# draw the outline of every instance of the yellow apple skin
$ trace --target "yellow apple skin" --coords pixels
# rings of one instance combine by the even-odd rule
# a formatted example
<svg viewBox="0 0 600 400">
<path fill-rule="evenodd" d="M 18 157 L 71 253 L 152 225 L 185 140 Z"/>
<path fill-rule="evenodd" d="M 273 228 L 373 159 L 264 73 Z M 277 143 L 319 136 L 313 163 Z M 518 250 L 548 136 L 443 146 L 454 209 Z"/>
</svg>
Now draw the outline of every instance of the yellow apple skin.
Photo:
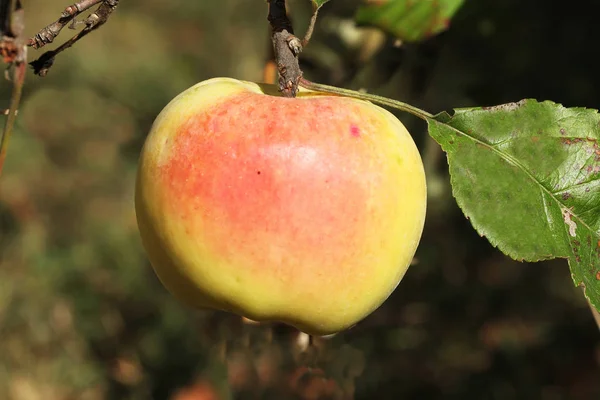
<svg viewBox="0 0 600 400">
<path fill-rule="evenodd" d="M 180 300 L 195 307 L 229 311 L 256 321 L 280 321 L 312 335 L 328 335 L 347 329 L 366 317 L 384 302 L 400 282 L 412 260 L 421 236 L 426 212 L 426 184 L 422 161 L 413 139 L 399 120 L 386 110 L 365 101 L 302 90 L 295 99 L 281 97 L 275 87 L 225 78 L 215 78 L 200 83 L 183 92 L 166 106 L 155 121 L 141 153 L 135 195 L 136 214 L 143 244 L 154 270 L 165 287 Z"/>
</svg>

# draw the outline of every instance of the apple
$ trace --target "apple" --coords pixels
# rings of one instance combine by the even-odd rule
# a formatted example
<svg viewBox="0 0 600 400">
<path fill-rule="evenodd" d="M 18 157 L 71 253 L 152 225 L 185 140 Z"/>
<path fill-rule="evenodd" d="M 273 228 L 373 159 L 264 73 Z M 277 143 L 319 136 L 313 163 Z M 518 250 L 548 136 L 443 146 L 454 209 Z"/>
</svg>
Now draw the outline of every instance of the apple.
<svg viewBox="0 0 600 400">
<path fill-rule="evenodd" d="M 241 81 L 229 78 L 215 78 L 196 84 L 173 99 L 157 117 L 146 140 L 140 157 L 135 196 L 136 215 L 142 241 L 150 262 L 161 282 L 177 298 L 191 306 L 231 312 L 256 321 L 276 321 L 288 324 L 312 335 L 329 335 L 351 327 L 377 309 L 399 284 L 411 262 L 421 237 L 426 211 L 426 183 L 422 161 L 414 141 L 402 123 L 389 112 L 369 102 L 302 89 L 296 98 L 283 98 L 275 86 Z"/>
</svg>

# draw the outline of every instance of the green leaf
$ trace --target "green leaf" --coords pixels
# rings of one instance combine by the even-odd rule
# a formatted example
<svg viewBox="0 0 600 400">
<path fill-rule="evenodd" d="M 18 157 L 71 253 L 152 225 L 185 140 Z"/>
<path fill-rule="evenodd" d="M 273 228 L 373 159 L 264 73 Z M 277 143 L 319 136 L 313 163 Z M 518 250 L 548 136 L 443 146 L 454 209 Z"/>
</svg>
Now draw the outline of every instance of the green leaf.
<svg viewBox="0 0 600 400">
<path fill-rule="evenodd" d="M 375 26 L 404 41 L 418 41 L 436 34 L 446 29 L 449 25 L 450 20 L 464 2 L 464 0 L 365 0 L 366 5 L 359 7 L 355 17 L 358 24 Z"/>
<path fill-rule="evenodd" d="M 331 0 L 312 0 L 313 6 L 314 4 L 314 9 L 316 10 L 320 9 L 323 5 L 329 1 Z"/>
<path fill-rule="evenodd" d="M 600 310 L 600 117 L 595 109 L 567 108 L 555 103 L 524 100 L 520 102 L 485 108 L 458 109 L 452 117 L 444 113 L 428 120 L 429 132 L 447 154 L 454 196 L 462 210 L 478 232 L 507 255 L 518 260 L 535 261 L 554 258 L 568 258 L 574 284 L 584 286 L 588 300 Z"/>
</svg>

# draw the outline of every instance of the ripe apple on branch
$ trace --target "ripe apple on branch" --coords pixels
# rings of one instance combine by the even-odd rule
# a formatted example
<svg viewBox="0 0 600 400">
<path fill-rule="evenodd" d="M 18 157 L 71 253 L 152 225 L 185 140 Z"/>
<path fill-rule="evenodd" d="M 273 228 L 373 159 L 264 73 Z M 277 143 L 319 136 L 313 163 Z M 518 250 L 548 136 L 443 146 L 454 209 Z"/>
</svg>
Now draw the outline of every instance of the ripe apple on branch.
<svg viewBox="0 0 600 400">
<path fill-rule="evenodd" d="M 305 40 L 296 39 L 285 11 L 285 1 L 270 1 L 269 18 L 273 28 L 273 45 L 279 72 L 279 88 L 222 78 L 201 82 L 177 96 L 158 116 L 147 139 L 140 160 L 136 194 L 136 213 L 144 246 L 161 281 L 177 297 L 191 305 L 229 311 L 257 321 L 281 321 L 313 335 L 329 335 L 353 326 L 380 306 L 400 282 L 412 260 L 423 230 L 426 206 L 425 172 L 417 147 L 402 123 L 387 111 L 366 101 L 298 87 L 304 82 L 297 58 L 303 45 L 307 45 L 317 14 L 316 8 Z"/>
<path fill-rule="evenodd" d="M 189 304 L 234 312 L 254 320 L 272 320 L 285 322 L 311 334 L 326 335 L 351 327 L 381 305 L 396 287 L 410 265 L 423 229 L 426 205 L 426 184 L 422 162 L 415 143 L 400 121 L 386 110 L 365 101 L 302 89 L 296 98 L 283 97 L 274 85 L 261 85 L 224 78 L 216 78 L 197 84 L 176 97 L 158 116 L 146 141 L 140 160 L 136 194 L 136 211 L 143 242 L 152 264 L 161 280 L 172 293 Z"/>
<path fill-rule="evenodd" d="M 154 267 L 167 287 L 193 304 L 232 311 L 258 320 L 281 320 L 313 333 L 327 333 L 345 329 L 370 313 L 383 302 L 402 277 L 420 237 L 426 196 L 421 199 L 423 209 L 405 203 L 409 193 L 426 193 L 421 164 L 413 141 L 400 122 L 368 101 L 414 114 L 428 123 L 428 131 L 447 154 L 454 197 L 477 232 L 513 259 L 532 262 L 554 258 L 568 258 L 574 284 L 581 287 L 598 322 L 600 303 L 600 216 L 587 208 L 598 204 L 599 159 L 597 146 L 599 118 L 595 110 L 564 107 L 549 101 L 525 100 L 493 107 L 477 107 L 433 115 L 398 101 L 364 93 L 312 83 L 304 79 L 297 59 L 311 35 L 319 8 L 329 0 L 312 0 L 314 13 L 304 41 L 296 37 L 286 13 L 285 0 L 268 0 L 275 62 L 279 75 L 279 88 L 226 79 L 210 80 L 189 89 L 167 106 L 155 124 L 142 155 L 136 203 L 142 236 Z M 0 146 L 0 170 L 17 111 L 24 74 L 25 44 L 36 49 L 52 42 L 58 33 L 84 11 L 98 6 L 84 22 L 83 30 L 59 47 L 31 63 L 38 75 L 45 75 L 58 54 L 107 21 L 119 0 L 80 0 L 25 43 L 18 18 L 4 18 L 2 53 L 16 68 L 13 96 Z M 360 14 L 388 29 L 387 10 L 405 11 L 414 5 L 388 2 Z M 167 220 L 180 196 L 196 203 L 198 214 L 187 211 L 188 229 Z M 443 17 L 456 12 L 459 2 L 439 16 L 434 6 L 420 3 L 433 25 L 415 35 L 429 34 L 447 26 Z M 21 2 L 1 1 L 3 14 L 22 16 Z M 251 179 L 246 175 L 259 162 L 272 166 Z M 299 166 L 303 165 L 318 178 L 309 186 Z M 392 167 L 394 158 L 412 160 L 413 166 Z M 308 304 L 318 290 L 331 299 Z M 169 171 L 181 181 L 163 179 L 171 164 L 180 166 Z M 171 197 L 166 199 L 161 185 L 170 185 Z M 250 284 L 263 285 L 261 291 L 249 289 Z M 184 202 L 177 211 L 181 214 L 190 205 Z M 583 165 L 573 161 L 587 154 Z M 400 208 L 414 219 L 400 217 Z M 548 179 L 554 172 L 562 177 L 558 180 Z M 209 118 L 215 125 L 198 123 Z M 250 106 L 238 100 L 247 96 Z M 409 233 L 398 227 L 405 222 Z M 303 306 L 291 306 L 295 298 Z M 225 114 L 214 116 L 214 108 Z"/>
</svg>

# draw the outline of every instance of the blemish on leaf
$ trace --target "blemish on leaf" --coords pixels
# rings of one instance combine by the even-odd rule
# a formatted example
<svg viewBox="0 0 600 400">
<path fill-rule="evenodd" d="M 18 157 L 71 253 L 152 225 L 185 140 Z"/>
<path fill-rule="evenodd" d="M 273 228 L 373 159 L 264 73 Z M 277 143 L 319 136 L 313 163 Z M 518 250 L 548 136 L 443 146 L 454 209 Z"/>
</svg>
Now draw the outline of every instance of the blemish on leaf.
<svg viewBox="0 0 600 400">
<path fill-rule="evenodd" d="M 353 137 L 357 138 L 361 136 L 360 133 L 360 128 L 357 126 L 353 124 L 350 127 L 350 132 Z"/>
<path fill-rule="evenodd" d="M 562 195 L 562 199 L 564 200 L 568 200 L 571 196 L 572 195 L 568 192 L 564 192 Z"/>
<path fill-rule="evenodd" d="M 600 271 L 598 271 L 596 275 L 596 279 L 599 280 L 600 280 Z"/>
<path fill-rule="evenodd" d="M 522 101 L 516 102 L 508 103 L 495 106 L 483 107 L 482 109 L 486 111 L 513 111 L 521 107 L 525 102 L 525 100 L 520 100 Z"/>
<path fill-rule="evenodd" d="M 578 254 L 575 258 L 576 260 L 576 262 L 580 263 L 581 262 L 581 258 Z"/>
<path fill-rule="evenodd" d="M 580 143 L 584 141 L 584 139 L 580 138 L 562 138 L 561 140 L 563 144 L 570 145 Z"/>
<path fill-rule="evenodd" d="M 561 128 L 560 131 L 561 135 L 564 135 L 562 136 L 566 135 L 566 130 L 563 128 Z"/>
<path fill-rule="evenodd" d="M 576 237 L 576 233 L 577 225 L 572 219 L 573 214 L 571 213 L 569 209 L 563 208 L 562 211 L 563 219 L 569 230 L 569 235 L 572 237 Z"/>
</svg>

